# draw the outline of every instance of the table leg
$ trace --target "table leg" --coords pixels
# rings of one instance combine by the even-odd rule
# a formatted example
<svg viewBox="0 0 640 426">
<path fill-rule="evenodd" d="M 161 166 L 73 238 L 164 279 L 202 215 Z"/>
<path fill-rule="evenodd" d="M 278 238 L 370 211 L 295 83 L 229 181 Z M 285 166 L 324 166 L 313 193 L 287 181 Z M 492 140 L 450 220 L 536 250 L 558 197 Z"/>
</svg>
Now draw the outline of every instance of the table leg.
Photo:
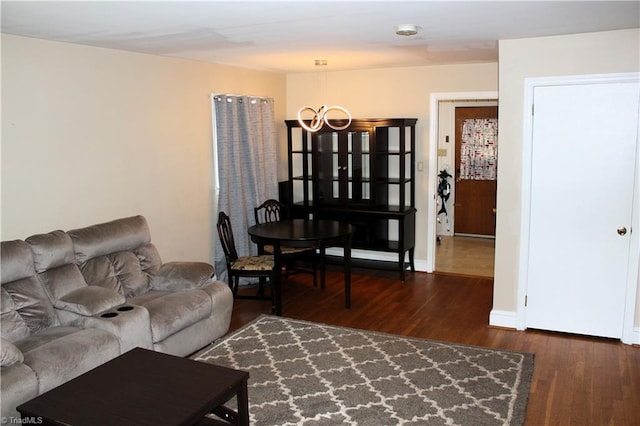
<svg viewBox="0 0 640 426">
<path fill-rule="evenodd" d="M 410 248 L 412 249 L 409 249 L 409 255 L 410 267 L 412 272 L 415 272 L 414 253 L 414 248 Z"/>
<path fill-rule="evenodd" d="M 237 425 L 248 426 L 249 424 L 248 396 L 247 381 L 248 380 L 244 379 L 239 387 L 237 395 L 238 413 Z"/>
<path fill-rule="evenodd" d="M 345 308 L 349 309 L 351 306 L 351 235 L 346 241 L 344 247 L 344 271 L 345 293 Z"/>
<path fill-rule="evenodd" d="M 248 392 L 247 378 L 239 382 L 235 390 L 235 393 L 237 405 L 237 412 L 223 405 L 218 406 L 210 412 L 225 421 L 223 423 L 219 422 L 214 419 L 206 418 L 204 420 L 197 423 L 198 426 L 202 425 L 223 424 L 228 425 L 249 426 Z"/>
</svg>

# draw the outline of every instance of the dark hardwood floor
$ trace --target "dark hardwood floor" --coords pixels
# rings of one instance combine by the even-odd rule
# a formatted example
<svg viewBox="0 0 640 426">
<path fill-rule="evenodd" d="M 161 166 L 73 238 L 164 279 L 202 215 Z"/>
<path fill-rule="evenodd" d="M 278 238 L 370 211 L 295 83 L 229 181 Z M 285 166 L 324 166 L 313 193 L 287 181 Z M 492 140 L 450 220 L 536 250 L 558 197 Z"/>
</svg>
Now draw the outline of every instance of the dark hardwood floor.
<svg viewBox="0 0 640 426">
<path fill-rule="evenodd" d="M 283 316 L 335 325 L 378 331 L 408 336 L 502 349 L 535 353 L 535 366 L 525 425 L 640 425 L 640 348 L 611 340 L 539 331 L 519 331 L 488 327 L 488 319 L 492 304 L 492 279 L 420 273 L 409 273 L 403 284 L 393 272 L 355 269 L 352 280 L 352 309 L 344 309 L 343 275 L 332 267 L 327 273 L 327 289 L 313 288 L 311 277 L 305 274 L 291 276 L 284 284 Z M 270 313 L 270 301 L 236 300 L 230 330 L 234 330 L 263 313 Z"/>
</svg>

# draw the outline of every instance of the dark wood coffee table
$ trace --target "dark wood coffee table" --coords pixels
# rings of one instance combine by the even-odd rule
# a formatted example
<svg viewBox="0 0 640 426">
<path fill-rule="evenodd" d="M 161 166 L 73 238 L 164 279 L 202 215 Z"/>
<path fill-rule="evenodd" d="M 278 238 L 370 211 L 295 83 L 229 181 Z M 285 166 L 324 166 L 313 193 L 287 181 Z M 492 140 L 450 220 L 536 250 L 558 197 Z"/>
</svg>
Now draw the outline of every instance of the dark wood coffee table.
<svg viewBox="0 0 640 426">
<path fill-rule="evenodd" d="M 22 417 L 43 420 L 38 424 L 99 426 L 106 425 L 158 425 L 228 424 L 249 425 L 247 382 L 250 373 L 139 348 L 136 348 L 78 377 L 17 407 Z M 237 397 L 237 413 L 221 405 L 233 397 Z M 220 420 L 204 416 L 210 413 L 216 414 Z"/>
</svg>

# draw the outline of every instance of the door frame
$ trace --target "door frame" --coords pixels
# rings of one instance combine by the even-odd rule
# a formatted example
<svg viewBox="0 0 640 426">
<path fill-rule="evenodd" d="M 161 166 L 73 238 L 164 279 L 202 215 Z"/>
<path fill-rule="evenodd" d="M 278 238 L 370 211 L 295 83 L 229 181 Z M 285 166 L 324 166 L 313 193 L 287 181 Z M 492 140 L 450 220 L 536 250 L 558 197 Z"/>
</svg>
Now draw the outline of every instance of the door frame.
<svg viewBox="0 0 640 426">
<path fill-rule="evenodd" d="M 530 232 L 531 196 L 533 132 L 533 107 L 534 91 L 536 87 L 609 83 L 639 82 L 640 73 L 624 73 L 525 78 L 524 83 L 525 90 L 524 97 L 522 172 L 521 221 L 518 272 L 516 328 L 522 330 L 526 329 L 526 297 L 528 285 L 528 276 Z M 626 344 L 640 343 L 640 330 L 634 339 L 634 326 L 637 298 L 637 293 L 640 274 L 640 231 L 630 233 L 630 256 L 627 271 L 627 276 L 625 306 L 623 319 L 622 342 Z M 636 153 L 634 187 L 633 193 L 631 229 L 640 230 L 640 218 L 638 194 L 640 187 L 639 180 L 640 166 L 639 143 L 636 139 Z M 640 122 L 637 129 L 640 136 Z"/>
<path fill-rule="evenodd" d="M 437 212 L 438 158 L 437 154 L 438 146 L 439 122 L 439 101 L 498 101 L 498 91 L 481 91 L 479 92 L 453 92 L 431 93 L 430 98 L 430 129 L 428 157 L 428 169 L 427 208 L 427 243 L 426 272 L 430 273 L 434 272 L 435 268 L 436 230 Z"/>
</svg>

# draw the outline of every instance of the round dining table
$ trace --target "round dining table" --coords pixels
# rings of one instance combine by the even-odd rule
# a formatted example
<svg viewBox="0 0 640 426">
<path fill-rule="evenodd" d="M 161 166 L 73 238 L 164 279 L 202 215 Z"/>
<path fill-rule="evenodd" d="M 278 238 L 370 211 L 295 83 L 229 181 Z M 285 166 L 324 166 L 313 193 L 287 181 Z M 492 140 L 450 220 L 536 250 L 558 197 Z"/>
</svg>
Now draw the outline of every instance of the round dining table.
<svg viewBox="0 0 640 426">
<path fill-rule="evenodd" d="M 274 277 L 272 285 L 273 297 L 273 311 L 277 316 L 282 316 L 282 271 L 283 259 L 281 250 L 282 246 L 301 248 L 317 248 L 320 254 L 321 288 L 325 287 L 325 251 L 327 247 L 344 247 L 343 261 L 345 296 L 345 308 L 351 308 L 351 239 L 355 229 L 351 224 L 330 220 L 300 219 L 292 219 L 254 225 L 248 228 L 248 233 L 252 241 L 260 246 L 267 245 L 274 245 Z"/>
</svg>

